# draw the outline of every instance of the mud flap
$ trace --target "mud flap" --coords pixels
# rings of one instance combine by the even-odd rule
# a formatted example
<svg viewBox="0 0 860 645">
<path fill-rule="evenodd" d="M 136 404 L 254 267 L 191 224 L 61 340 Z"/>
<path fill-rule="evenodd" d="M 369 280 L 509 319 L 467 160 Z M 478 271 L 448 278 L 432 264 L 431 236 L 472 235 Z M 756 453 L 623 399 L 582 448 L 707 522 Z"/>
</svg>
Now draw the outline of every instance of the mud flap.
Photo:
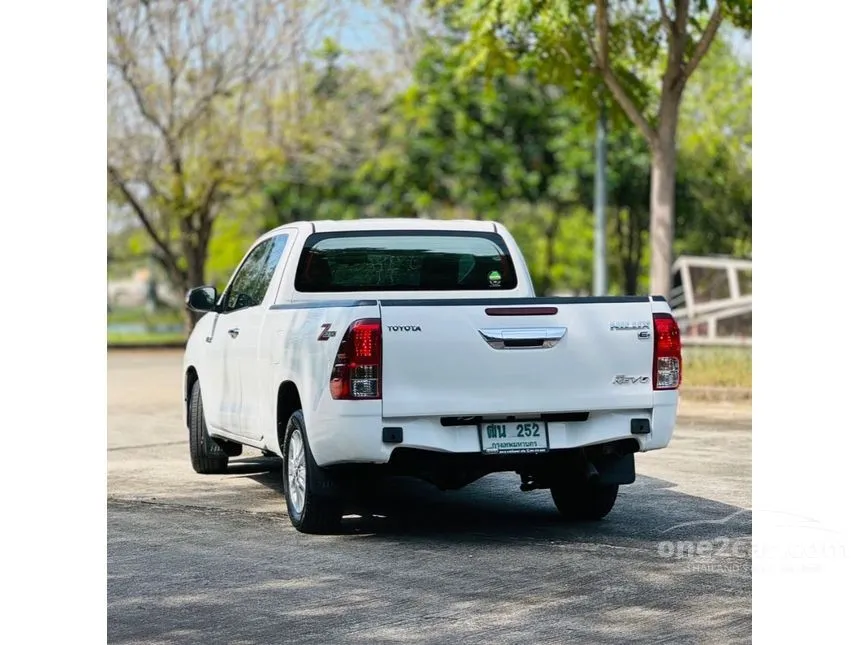
<svg viewBox="0 0 860 645">
<path fill-rule="evenodd" d="M 622 485 L 635 483 L 635 466 L 633 453 L 619 455 L 615 454 L 605 455 L 592 460 L 592 463 L 598 472 L 600 484 L 615 484 Z"/>
</svg>

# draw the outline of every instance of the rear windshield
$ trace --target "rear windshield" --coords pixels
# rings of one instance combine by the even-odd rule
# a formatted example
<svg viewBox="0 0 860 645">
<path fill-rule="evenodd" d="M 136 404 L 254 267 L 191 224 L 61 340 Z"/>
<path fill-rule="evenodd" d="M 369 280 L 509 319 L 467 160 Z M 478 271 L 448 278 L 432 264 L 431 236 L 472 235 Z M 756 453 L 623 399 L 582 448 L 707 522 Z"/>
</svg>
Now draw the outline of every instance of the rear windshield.
<svg viewBox="0 0 860 645">
<path fill-rule="evenodd" d="M 508 290 L 516 287 L 517 280 L 508 250 L 502 238 L 495 233 L 439 232 L 399 232 L 384 232 L 317 233 L 309 237 L 300 257 L 295 284 L 298 292 L 397 291 L 411 291 Z"/>
</svg>

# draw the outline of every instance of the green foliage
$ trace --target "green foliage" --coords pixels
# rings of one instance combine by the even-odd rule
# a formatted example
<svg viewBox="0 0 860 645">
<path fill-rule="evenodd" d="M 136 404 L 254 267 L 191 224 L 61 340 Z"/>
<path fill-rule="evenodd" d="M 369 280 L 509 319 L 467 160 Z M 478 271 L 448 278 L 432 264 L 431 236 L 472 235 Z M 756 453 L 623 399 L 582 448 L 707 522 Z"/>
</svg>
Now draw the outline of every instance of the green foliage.
<svg viewBox="0 0 860 645">
<path fill-rule="evenodd" d="M 148 327 L 180 325 L 184 323 L 184 318 L 179 311 L 171 309 L 162 309 L 152 313 L 145 308 L 124 308 L 122 309 L 115 309 L 107 313 L 107 324 L 141 324 Z"/>
<path fill-rule="evenodd" d="M 524 69 L 536 71 L 543 80 L 564 89 L 565 94 L 576 99 L 593 117 L 596 113 L 603 83 L 595 68 L 593 51 L 597 46 L 594 34 L 594 2 L 551 0 L 536 2 L 529 0 L 444 0 L 440 3 L 453 11 L 453 23 L 469 33 L 460 46 L 465 65 L 459 70 L 460 77 L 493 74 L 496 69 L 511 73 Z M 639 78 L 634 72 L 638 69 L 652 69 L 662 54 L 658 14 L 647 2 L 632 3 L 622 19 L 614 20 L 610 28 L 610 55 L 631 62 L 630 66 L 619 70 L 620 80 L 640 110 L 645 109 L 653 98 L 653 87 Z M 622 112 L 612 104 L 611 116 L 613 120 L 624 119 Z"/>
<path fill-rule="evenodd" d="M 752 30 L 752 0 L 721 0 L 722 8 L 730 23 L 734 25 L 745 32 L 750 33 Z"/>
<path fill-rule="evenodd" d="M 601 93 L 610 98 L 597 64 L 601 36 L 596 17 L 599 3 L 591 0 L 439 0 L 430 6 L 444 10 L 447 22 L 466 37 L 459 43 L 463 64 L 458 71 L 459 78 L 475 74 L 493 75 L 499 69 L 508 74 L 525 69 L 537 71 L 545 81 L 563 88 L 568 96 L 576 97 L 583 107 L 595 111 L 598 105 L 596 98 Z M 638 111 L 653 118 L 660 98 L 659 82 L 662 70 L 667 64 L 668 33 L 660 12 L 659 3 L 648 0 L 635 0 L 631 2 L 607 2 L 607 56 L 620 85 Z M 683 0 L 673 5 L 688 5 L 688 20 L 684 26 L 689 58 L 695 45 L 702 36 L 709 18 L 717 3 L 704 0 Z M 750 32 L 752 27 L 752 0 L 719 0 L 723 16 L 735 27 Z M 613 105 L 612 117 L 624 119 L 623 112 Z"/>
<path fill-rule="evenodd" d="M 589 292 L 592 280 L 594 145 L 598 95 L 606 90 L 588 65 L 593 3 L 529 2 L 510 0 L 447 2 L 449 38 L 433 40 L 413 71 L 413 84 L 396 94 L 370 71 L 352 64 L 336 41 L 326 41 L 296 79 L 296 87 L 251 110 L 250 122 L 258 124 L 243 134 L 243 164 L 219 169 L 207 152 L 224 148 L 213 128 L 198 128 L 183 164 L 183 186 L 169 185 L 170 169 L 152 168 L 161 195 L 143 195 L 147 209 L 170 216 L 154 218 L 164 242 L 176 253 L 180 270 L 188 267 L 182 221 L 202 221 L 183 209 L 204 200 L 206 182 L 216 176 L 219 194 L 206 247 L 205 279 L 222 288 L 252 241 L 261 231 L 289 221 L 387 216 L 498 219 L 511 229 L 525 254 L 537 291 Z M 750 254 L 751 244 L 751 71 L 719 38 L 688 85 L 678 131 L 677 252 Z M 608 236 L 611 293 L 647 293 L 651 152 L 648 140 L 615 103 L 608 100 Z M 624 13 L 613 2 L 610 47 L 622 87 L 651 121 L 666 47 L 654 2 L 633 2 Z M 145 258 L 154 247 L 142 229 L 125 229 L 113 239 L 116 254 Z M 230 98 L 217 101 L 218 109 L 231 110 Z M 276 125 L 272 131 L 261 127 L 264 117 Z M 245 167 L 256 173 L 242 177 Z"/>
<path fill-rule="evenodd" d="M 318 156 L 289 164 L 280 177 L 265 188 L 271 205 L 267 226 L 298 219 L 345 218 L 384 216 L 499 219 L 510 228 L 524 251 L 538 292 L 591 290 L 593 221 L 590 210 L 593 202 L 595 120 L 591 111 L 528 69 L 513 75 L 498 69 L 483 77 L 459 77 L 464 61 L 462 51 L 441 41 L 431 44 L 415 69 L 415 82 L 386 107 L 375 128 L 363 133 L 373 140 L 354 146 L 358 154 L 333 160 Z M 691 86 L 693 96 L 681 126 L 680 233 L 678 249 L 699 253 L 721 252 L 747 234 L 743 227 L 738 236 L 726 229 L 736 225 L 749 181 L 728 165 L 724 150 L 738 151 L 745 148 L 736 139 L 746 137 L 743 123 L 750 120 L 742 105 L 734 107 L 732 87 L 743 82 L 744 72 L 722 43 L 708 63 L 708 78 Z M 608 140 L 608 244 L 610 259 L 610 290 L 615 293 L 647 293 L 650 153 L 646 140 L 626 119 L 611 121 Z M 341 79 L 341 86 L 329 86 L 329 111 L 338 115 L 338 101 L 361 85 L 345 85 L 358 76 L 357 69 L 325 68 L 324 74 Z M 737 187 L 731 200 L 721 199 L 722 179 Z M 697 128 L 702 113 L 714 127 Z M 730 129 L 732 142 L 722 141 Z"/>
<path fill-rule="evenodd" d="M 177 292 L 204 283 L 213 228 L 260 184 L 273 157 L 275 124 L 268 100 L 272 88 L 285 77 L 282 53 L 295 43 L 294 8 L 279 0 L 247 0 L 239 4 L 228 0 L 208 0 L 204 2 L 108 2 L 107 84 L 108 114 L 108 201 L 128 220 L 134 220 L 149 239 L 145 253 L 154 259 Z"/>
<path fill-rule="evenodd" d="M 642 272 L 645 267 L 649 219 L 650 155 L 645 139 L 627 122 L 621 122 L 608 132 L 607 149 L 607 226 L 610 290 L 617 293 L 632 294 L 647 292 L 647 286 L 642 279 Z M 566 172 L 559 178 L 560 182 L 569 181 L 571 174 L 578 174 L 583 207 L 590 208 L 594 201 L 593 189 L 595 172 L 593 130 L 562 129 L 556 145 L 564 154 Z"/>
<path fill-rule="evenodd" d="M 496 216 L 503 204 L 519 200 L 534 204 L 543 201 L 563 207 L 572 203 L 575 188 L 562 195 L 551 184 L 559 172 L 559 157 L 551 146 L 557 134 L 558 115 L 566 109 L 552 93 L 552 89 L 527 74 L 512 76 L 497 72 L 487 83 L 474 79 L 468 82 L 458 82 L 456 75 L 463 61 L 438 47 L 430 49 L 418 65 L 415 84 L 401 96 L 390 113 L 383 135 L 385 146 L 381 155 L 364 167 L 364 176 L 388 188 L 384 207 L 406 216 L 431 215 L 437 206 L 455 204 L 481 218 Z"/>
<path fill-rule="evenodd" d="M 449 10 L 450 21 L 468 35 L 459 47 L 462 59 L 457 78 L 535 71 L 543 79 L 563 89 L 565 96 L 578 102 L 582 115 L 598 111 L 601 97 L 610 98 L 610 120 L 617 125 L 621 113 L 635 125 L 648 143 L 655 175 L 652 220 L 658 226 L 674 230 L 678 111 L 685 87 L 707 53 L 724 18 L 744 30 L 751 30 L 751 0 L 680 0 L 670 3 L 635 0 L 628 2 L 552 0 L 441 0 L 440 4 Z M 653 258 L 651 290 L 663 294 L 669 290 L 673 238 L 657 235 L 650 240 Z M 637 222 L 639 215 L 629 211 L 625 217 L 627 222 Z M 660 186 L 668 187 L 668 194 L 657 193 Z"/>
<path fill-rule="evenodd" d="M 346 219 L 360 217 L 375 198 L 373 187 L 360 180 L 360 167 L 374 156 L 378 148 L 378 128 L 385 108 L 384 87 L 368 71 L 342 62 L 343 51 L 332 41 L 327 41 L 317 55 L 322 63 L 321 70 L 311 66 L 305 69 L 306 81 L 313 89 L 309 108 L 298 123 L 287 127 L 286 137 L 288 141 L 281 160 L 281 170 L 262 186 L 261 193 L 265 199 L 264 224 L 266 228 L 291 221 L 325 219 Z"/>
<path fill-rule="evenodd" d="M 228 281 L 238 264 L 253 242 L 260 233 L 260 217 L 255 218 L 250 212 L 246 214 L 220 217 L 214 224 L 210 251 L 206 264 L 206 282 L 215 285 L 220 293 L 225 288 Z"/>
<path fill-rule="evenodd" d="M 734 56 L 727 43 L 718 39 L 688 87 L 679 128 L 679 147 L 677 219 L 677 252 L 692 254 L 728 254 L 745 257 L 751 257 L 752 232 L 752 66 Z"/>
<path fill-rule="evenodd" d="M 139 347 L 143 346 L 152 347 L 184 347 L 187 340 L 187 334 L 183 332 L 160 333 L 140 332 L 127 333 L 107 332 L 107 344 L 109 348 L 120 349 L 124 347 Z"/>
</svg>

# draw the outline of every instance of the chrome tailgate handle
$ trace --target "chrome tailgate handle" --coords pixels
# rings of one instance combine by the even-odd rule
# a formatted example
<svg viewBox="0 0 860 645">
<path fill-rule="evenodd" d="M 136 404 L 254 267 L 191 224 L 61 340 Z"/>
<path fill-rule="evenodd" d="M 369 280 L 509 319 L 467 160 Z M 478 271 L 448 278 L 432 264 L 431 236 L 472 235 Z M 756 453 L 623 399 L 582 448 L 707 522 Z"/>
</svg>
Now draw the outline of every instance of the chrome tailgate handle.
<svg viewBox="0 0 860 645">
<path fill-rule="evenodd" d="M 489 328 L 477 330 L 488 344 L 495 349 L 525 349 L 548 348 L 554 347 L 565 335 L 567 331 L 567 327 L 541 327 L 537 328 Z"/>
</svg>

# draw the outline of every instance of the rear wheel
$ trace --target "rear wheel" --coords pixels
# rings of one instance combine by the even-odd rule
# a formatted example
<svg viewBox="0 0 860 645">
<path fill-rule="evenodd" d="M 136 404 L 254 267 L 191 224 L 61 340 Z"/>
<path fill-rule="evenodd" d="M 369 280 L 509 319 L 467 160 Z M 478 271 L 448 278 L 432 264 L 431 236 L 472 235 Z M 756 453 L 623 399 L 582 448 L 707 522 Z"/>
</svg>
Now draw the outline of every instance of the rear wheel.
<svg viewBox="0 0 860 645">
<path fill-rule="evenodd" d="M 288 422 L 282 449 L 283 458 L 283 484 L 286 503 L 291 522 L 297 530 L 306 533 L 318 534 L 336 532 L 340 525 L 343 509 L 336 485 L 331 475 L 317 465 L 308 446 L 303 414 L 301 410 L 293 413 Z"/>
<path fill-rule="evenodd" d="M 207 429 L 204 415 L 199 381 L 195 381 L 191 388 L 188 413 L 189 443 L 191 461 L 193 469 L 199 474 L 222 474 L 227 473 L 228 455 L 219 444 L 214 441 L 210 436 Z"/>
<path fill-rule="evenodd" d="M 585 521 L 593 521 L 602 519 L 611 511 L 616 501 L 618 490 L 618 484 L 600 485 L 591 482 L 585 483 L 574 480 L 570 480 L 550 486 L 553 500 L 559 512 L 567 519 Z"/>
</svg>

